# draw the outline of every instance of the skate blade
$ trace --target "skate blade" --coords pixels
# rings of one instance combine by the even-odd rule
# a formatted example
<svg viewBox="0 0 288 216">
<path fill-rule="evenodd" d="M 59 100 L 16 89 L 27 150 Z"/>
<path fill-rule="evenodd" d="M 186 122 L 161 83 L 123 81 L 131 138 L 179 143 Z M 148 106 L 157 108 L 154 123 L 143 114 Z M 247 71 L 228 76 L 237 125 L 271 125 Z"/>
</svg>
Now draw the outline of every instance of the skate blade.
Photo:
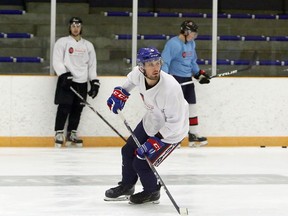
<svg viewBox="0 0 288 216">
<path fill-rule="evenodd" d="M 81 143 L 76 143 L 69 141 L 68 140 L 65 144 L 66 147 L 69 148 L 76 148 L 74 147 L 79 148 L 83 147 L 83 144 Z"/>
<path fill-rule="evenodd" d="M 61 148 L 62 146 L 62 144 L 56 143 L 55 144 L 55 148 Z"/>
<path fill-rule="evenodd" d="M 208 143 L 208 141 L 204 141 L 202 142 L 189 142 L 188 146 L 193 148 L 194 146 L 194 148 L 206 146 Z"/>
<path fill-rule="evenodd" d="M 130 201 L 129 200 L 129 204 L 133 205 L 137 205 L 142 204 L 140 205 L 145 204 L 159 204 L 160 202 L 160 200 L 155 200 L 157 201 L 149 201 L 141 203 L 134 203 Z"/>
<path fill-rule="evenodd" d="M 116 201 L 128 201 L 130 197 L 131 196 L 126 195 L 128 196 L 124 195 L 126 196 L 122 196 L 115 198 L 104 197 L 104 201 L 113 201 L 111 202 Z"/>
</svg>

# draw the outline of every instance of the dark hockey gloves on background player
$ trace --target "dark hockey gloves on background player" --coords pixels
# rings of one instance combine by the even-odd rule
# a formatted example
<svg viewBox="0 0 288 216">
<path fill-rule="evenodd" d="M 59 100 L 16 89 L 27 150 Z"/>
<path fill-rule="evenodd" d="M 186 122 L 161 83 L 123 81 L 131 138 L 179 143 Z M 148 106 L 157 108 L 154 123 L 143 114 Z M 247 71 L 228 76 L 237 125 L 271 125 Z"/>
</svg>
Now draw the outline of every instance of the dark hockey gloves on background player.
<svg viewBox="0 0 288 216">
<path fill-rule="evenodd" d="M 210 79 L 209 74 L 208 76 L 204 70 L 199 70 L 199 72 L 197 72 L 194 76 L 194 78 L 198 80 L 200 84 L 206 84 L 210 83 Z"/>
<path fill-rule="evenodd" d="M 108 106 L 113 113 L 118 114 L 118 110 L 120 110 L 121 111 L 124 107 L 125 103 L 129 97 L 130 95 L 126 90 L 119 86 L 117 87 L 115 87 L 113 92 L 111 96 L 108 98 L 107 103 Z"/>
<path fill-rule="evenodd" d="M 67 72 L 59 76 L 59 80 L 61 87 L 67 90 L 70 90 L 70 86 L 71 86 L 73 81 L 73 77 L 71 73 L 72 72 Z"/>
<path fill-rule="evenodd" d="M 145 159 L 145 155 L 147 156 L 151 155 L 161 149 L 165 144 L 157 137 L 149 137 L 146 142 L 136 149 L 136 156 L 140 159 Z"/>
<path fill-rule="evenodd" d="M 88 95 L 94 99 L 98 94 L 98 92 L 100 87 L 100 83 L 98 79 L 95 79 L 91 81 L 90 82 L 91 87 L 89 93 L 88 91 Z"/>
</svg>

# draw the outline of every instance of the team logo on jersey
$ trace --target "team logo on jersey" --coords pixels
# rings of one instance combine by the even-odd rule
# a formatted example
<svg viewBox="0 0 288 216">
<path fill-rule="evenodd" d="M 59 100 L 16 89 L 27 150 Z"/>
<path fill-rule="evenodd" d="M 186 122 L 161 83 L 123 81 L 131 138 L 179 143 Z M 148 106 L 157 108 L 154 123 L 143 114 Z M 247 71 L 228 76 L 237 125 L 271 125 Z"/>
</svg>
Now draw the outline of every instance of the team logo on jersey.
<svg viewBox="0 0 288 216">
<path fill-rule="evenodd" d="M 73 47 L 70 47 L 68 51 L 69 51 L 69 52 L 71 55 L 74 51 Z"/>
<path fill-rule="evenodd" d="M 193 55 L 194 54 L 190 51 L 191 52 L 182 52 L 182 57 L 185 58 Z"/>
</svg>

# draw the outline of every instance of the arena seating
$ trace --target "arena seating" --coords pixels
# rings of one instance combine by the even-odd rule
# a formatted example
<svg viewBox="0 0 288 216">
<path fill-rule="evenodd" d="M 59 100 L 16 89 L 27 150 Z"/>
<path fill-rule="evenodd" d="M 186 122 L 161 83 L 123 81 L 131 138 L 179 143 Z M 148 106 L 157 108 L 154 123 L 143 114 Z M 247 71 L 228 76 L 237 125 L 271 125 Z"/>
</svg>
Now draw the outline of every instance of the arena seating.
<svg viewBox="0 0 288 216">
<path fill-rule="evenodd" d="M 4 62 L 8 63 L 6 62 L 19 63 L 43 63 L 44 61 L 44 59 L 40 57 L 14 57 L 11 56 L 7 57 L 0 57 L 0 62 Z"/>
<path fill-rule="evenodd" d="M 218 40 L 223 41 L 288 41 L 288 36 L 267 36 L 259 35 L 261 36 L 248 35 L 244 36 L 236 35 L 235 36 L 231 35 L 222 35 L 217 37 Z M 174 35 L 168 35 L 162 34 L 160 35 L 137 35 L 137 39 L 142 40 L 169 40 L 170 38 L 176 36 Z M 115 34 L 115 39 L 120 40 L 127 40 L 132 39 L 132 35 L 130 34 Z M 196 40 L 212 40 L 212 36 L 210 35 L 198 35 Z"/>
<path fill-rule="evenodd" d="M 26 11 L 24 10 L 18 10 L 10 9 L 12 10 L 9 9 L 7 10 L 0 10 L 0 15 L 22 15 L 26 13 Z"/>
<path fill-rule="evenodd" d="M 250 59 L 252 54 L 255 50 L 259 51 L 258 61 L 248 75 L 279 76 L 279 66 L 286 66 L 288 43 L 286 24 L 288 18 L 286 14 L 251 12 L 237 10 L 218 14 L 218 39 L 217 50 L 218 64 L 228 70 L 245 64 L 245 60 Z M 1 32 L 0 37 L 2 62 L 6 59 L 0 66 L 0 74 L 9 72 L 22 74 L 29 73 L 37 73 L 48 74 L 50 66 L 50 43 L 49 39 L 50 31 L 50 0 L 39 2 L 35 1 L 27 1 L 22 9 L 18 6 L 14 8 L 14 14 L 6 7 L 2 7 L 0 15 Z M 97 6 L 91 7 L 87 1 L 66 3 L 59 1 L 57 5 L 56 38 L 67 35 L 67 20 L 73 15 L 79 16 L 83 19 L 85 27 L 83 36 L 94 44 L 96 50 L 99 75 L 126 75 L 131 68 L 131 64 L 127 64 L 121 59 L 131 57 L 131 46 L 132 18 L 131 7 L 102 7 Z M 182 8 L 175 12 L 170 8 L 160 8 L 156 11 L 148 12 L 148 8 L 140 8 L 138 22 L 138 42 L 137 47 L 150 46 L 156 46 L 161 52 L 168 39 L 177 34 L 180 23 L 186 18 L 195 20 L 200 27 L 199 35 L 197 41 L 197 55 L 205 60 L 203 64 L 201 58 L 199 64 L 210 67 L 211 50 L 212 14 L 207 10 Z M 21 67 L 17 67 L 17 63 L 14 56 L 33 57 L 38 64 L 23 61 L 30 61 L 30 59 L 22 59 Z M 44 61 L 39 61 L 38 57 Z"/>
<path fill-rule="evenodd" d="M 275 60 L 258 60 L 254 62 L 253 62 L 252 66 L 288 66 L 288 59 L 287 61 Z M 238 66 L 243 65 L 249 65 L 251 64 L 251 60 L 239 60 L 221 59 L 217 59 L 217 65 L 234 65 Z M 211 65 L 212 62 L 211 59 L 198 59 L 197 62 L 197 64 L 202 65 Z M 131 58 L 124 58 L 123 60 L 128 64 L 132 63 L 131 62 Z"/>
<path fill-rule="evenodd" d="M 5 33 L 1 32 L 0 34 L 0 38 L 33 38 L 34 35 L 29 33 Z"/>
<path fill-rule="evenodd" d="M 140 17 L 169 17 L 190 18 L 212 18 L 212 14 L 210 13 L 191 13 L 165 12 L 139 12 L 138 15 Z M 277 14 L 228 14 L 224 13 L 222 14 L 218 14 L 218 18 L 223 18 L 234 19 L 232 18 L 241 19 L 288 19 L 288 15 L 286 14 L 279 15 Z M 118 17 L 125 16 L 132 16 L 132 12 L 126 11 L 107 11 L 103 13 L 106 16 Z"/>
</svg>

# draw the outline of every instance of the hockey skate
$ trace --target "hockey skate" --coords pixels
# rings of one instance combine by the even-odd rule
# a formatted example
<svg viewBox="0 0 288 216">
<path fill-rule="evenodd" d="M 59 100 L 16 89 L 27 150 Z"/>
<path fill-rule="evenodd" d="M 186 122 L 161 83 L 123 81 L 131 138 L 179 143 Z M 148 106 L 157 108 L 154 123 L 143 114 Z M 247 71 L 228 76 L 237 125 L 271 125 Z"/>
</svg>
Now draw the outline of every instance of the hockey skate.
<svg viewBox="0 0 288 216">
<path fill-rule="evenodd" d="M 143 191 L 130 196 L 130 204 L 140 204 L 149 203 L 158 204 L 160 203 L 159 198 L 160 200 L 160 188 L 159 190 L 152 192 L 147 192 Z"/>
<path fill-rule="evenodd" d="M 72 130 L 72 131 L 67 133 L 67 136 L 66 147 L 73 147 L 75 144 L 75 147 L 82 147 L 83 145 L 83 140 L 81 139 L 77 136 L 77 132 L 76 130 Z"/>
<path fill-rule="evenodd" d="M 123 185 L 122 182 L 119 182 L 118 184 L 119 186 L 112 188 L 108 189 L 105 193 L 105 197 L 104 200 L 107 201 L 122 201 L 129 200 L 130 195 L 132 195 L 133 194 L 135 190 L 135 186 L 133 185 Z"/>
<path fill-rule="evenodd" d="M 54 137 L 55 143 L 55 147 L 57 148 L 61 148 L 65 141 L 64 131 L 62 130 L 60 131 L 56 131 L 55 138 Z"/>
<path fill-rule="evenodd" d="M 188 146 L 191 147 L 200 147 L 204 146 L 208 144 L 207 138 L 205 137 L 200 137 L 194 134 L 190 133 L 189 134 L 189 142 Z"/>
</svg>

